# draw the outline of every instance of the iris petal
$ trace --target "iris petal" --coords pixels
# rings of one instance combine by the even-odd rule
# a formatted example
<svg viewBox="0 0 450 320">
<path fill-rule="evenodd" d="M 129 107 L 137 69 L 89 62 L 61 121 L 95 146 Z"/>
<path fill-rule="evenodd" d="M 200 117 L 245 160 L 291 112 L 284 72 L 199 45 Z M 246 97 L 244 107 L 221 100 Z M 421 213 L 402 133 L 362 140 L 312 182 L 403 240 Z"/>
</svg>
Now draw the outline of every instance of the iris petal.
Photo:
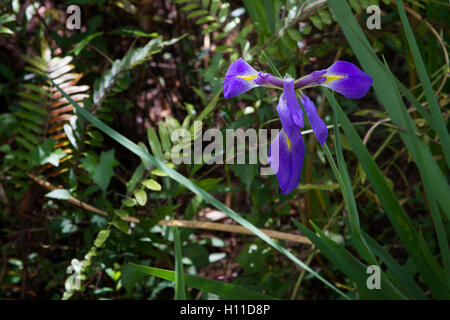
<svg viewBox="0 0 450 320">
<path fill-rule="evenodd" d="M 352 63 L 344 61 L 337 61 L 325 71 L 328 71 L 323 75 L 327 80 L 321 84 L 321 85 L 338 92 L 348 98 L 357 99 L 365 96 L 372 84 L 372 78 L 367 74 L 362 71 Z"/>
<path fill-rule="evenodd" d="M 243 80 L 245 79 L 235 77 L 235 78 L 230 79 L 226 79 L 223 83 L 224 87 L 224 97 L 227 99 L 234 97 L 247 91 L 255 87 L 257 85 L 252 82 L 253 81 Z"/>
<path fill-rule="evenodd" d="M 238 58 L 237 60 L 232 63 L 229 67 L 225 76 L 225 78 L 240 76 L 245 76 L 252 75 L 257 76 L 257 71 L 241 58 Z"/>
<path fill-rule="evenodd" d="M 257 86 L 257 84 L 253 80 L 257 78 L 258 72 L 241 58 L 239 58 L 230 65 L 225 76 L 225 80 L 223 81 L 224 89 L 224 96 L 226 99 L 234 97 L 247 91 Z"/>
<path fill-rule="evenodd" d="M 278 183 L 281 189 L 286 191 L 289 184 L 290 176 L 291 157 L 287 141 L 286 140 L 286 133 L 282 130 L 271 143 L 269 148 L 268 159 L 270 165 L 278 180 Z"/>
<path fill-rule="evenodd" d="M 291 141 L 291 151 L 290 153 L 291 157 L 290 178 L 289 183 L 286 189 L 280 191 L 284 194 L 287 194 L 297 187 L 300 181 L 304 157 L 305 149 L 305 144 L 303 139 L 300 133 L 296 142 Z"/>
<path fill-rule="evenodd" d="M 284 80 L 284 95 L 288 106 L 291 112 L 291 115 L 293 120 L 296 125 L 302 128 L 304 127 L 303 112 L 300 106 L 295 93 L 294 84 L 294 79 L 290 78 Z"/>
<path fill-rule="evenodd" d="M 304 157 L 305 147 L 303 138 L 299 134 L 299 139 L 296 139 L 296 142 L 291 141 L 289 149 L 286 133 L 282 130 L 278 136 L 274 140 L 271 144 L 268 157 L 269 163 L 277 178 L 282 194 L 288 194 L 298 186 L 300 180 Z"/>
<path fill-rule="evenodd" d="M 318 70 L 320 71 L 315 71 L 301 78 L 295 82 L 295 88 L 300 89 L 313 86 L 318 85 L 326 81 L 326 78 L 322 76 L 328 71 L 326 70 Z"/>
<path fill-rule="evenodd" d="M 279 135 L 274 140 L 271 144 L 268 157 L 270 166 L 275 173 L 277 177 L 282 194 L 287 194 L 297 187 L 299 183 L 302 169 L 305 147 L 304 141 L 301 135 L 300 127 L 295 124 L 292 115 L 292 108 L 289 107 L 284 94 L 281 94 L 277 108 L 283 128 Z"/>
<path fill-rule="evenodd" d="M 289 108 L 285 98 L 285 94 L 282 94 L 279 99 L 278 106 L 277 104 L 277 109 L 282 125 L 283 128 L 286 134 L 288 135 L 289 139 L 294 139 L 295 135 L 299 132 L 299 128 L 298 127 L 294 122 L 292 116 L 292 110 Z"/>
<path fill-rule="evenodd" d="M 323 145 L 327 137 L 328 132 L 327 127 L 325 123 L 319 116 L 316 108 L 313 102 L 305 95 L 300 96 L 300 100 L 305 110 L 314 133 L 316 136 L 320 144 Z"/>
</svg>

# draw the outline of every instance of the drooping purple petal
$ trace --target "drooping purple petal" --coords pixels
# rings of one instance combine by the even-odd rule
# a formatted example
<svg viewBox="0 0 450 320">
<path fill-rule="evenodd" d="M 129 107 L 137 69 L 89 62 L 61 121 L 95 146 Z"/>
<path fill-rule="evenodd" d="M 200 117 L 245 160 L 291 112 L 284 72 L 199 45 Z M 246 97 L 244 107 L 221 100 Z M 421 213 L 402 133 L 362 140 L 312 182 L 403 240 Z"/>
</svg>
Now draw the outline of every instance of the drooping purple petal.
<svg viewBox="0 0 450 320">
<path fill-rule="evenodd" d="M 344 61 L 337 61 L 325 71 L 328 71 L 322 76 L 327 78 L 321 85 L 338 92 L 348 98 L 357 99 L 365 96 L 372 84 L 372 78 L 367 74 L 362 71 L 352 63 Z"/>
<path fill-rule="evenodd" d="M 270 146 L 268 158 L 270 166 L 276 175 L 282 194 L 287 194 L 289 193 L 298 186 L 300 180 L 304 157 L 305 147 L 303 138 L 300 135 L 295 144 L 291 141 L 289 142 L 286 134 L 283 129 L 278 136 L 273 141 Z"/>
<path fill-rule="evenodd" d="M 300 127 L 294 123 L 292 115 L 292 109 L 288 106 L 284 93 L 280 97 L 279 102 L 277 106 L 277 111 L 279 115 L 282 124 L 283 130 L 286 134 L 288 138 L 291 145 L 296 145 L 300 143 L 299 140 L 302 139 Z"/>
<path fill-rule="evenodd" d="M 284 94 L 282 94 L 279 99 L 279 101 L 277 107 L 277 111 L 279 115 L 283 129 L 288 136 L 289 138 L 293 138 L 299 130 L 298 126 L 294 123 L 292 115 L 292 111 L 288 106 Z"/>
<path fill-rule="evenodd" d="M 290 174 L 291 176 L 287 188 L 281 190 L 282 194 L 287 194 L 297 187 L 300 181 L 305 151 L 305 144 L 303 139 L 300 133 L 295 141 L 291 140 L 291 151 L 290 149 L 291 161 Z"/>
<path fill-rule="evenodd" d="M 301 173 L 305 149 L 304 141 L 301 135 L 300 127 L 294 123 L 291 109 L 288 105 L 284 94 L 281 94 L 277 108 L 283 128 L 281 132 L 271 144 L 268 158 L 272 169 L 276 174 L 282 193 L 287 194 L 297 187 L 300 180 Z"/>
<path fill-rule="evenodd" d="M 297 99 L 294 87 L 294 79 L 290 78 L 284 80 L 284 96 L 286 100 L 288 108 L 290 109 L 292 118 L 295 124 L 296 125 L 302 128 L 304 127 L 303 112 L 301 108 Z"/>
<path fill-rule="evenodd" d="M 286 140 L 286 133 L 282 130 L 271 143 L 269 148 L 268 159 L 270 165 L 278 180 L 278 183 L 281 189 L 282 190 L 286 190 L 289 184 L 290 177 L 291 157 L 288 144 Z"/>
<path fill-rule="evenodd" d="M 223 82 L 224 88 L 223 92 L 226 99 L 234 97 L 247 91 L 253 88 L 258 85 L 254 81 L 259 73 L 241 58 L 239 58 L 230 65 L 225 76 L 225 80 Z"/>
<path fill-rule="evenodd" d="M 309 97 L 303 94 L 300 98 L 300 100 L 305 110 L 314 133 L 316 136 L 320 144 L 323 145 L 327 137 L 328 132 L 327 127 L 325 123 L 319 116 L 316 108 L 313 102 L 309 98 Z"/>
</svg>

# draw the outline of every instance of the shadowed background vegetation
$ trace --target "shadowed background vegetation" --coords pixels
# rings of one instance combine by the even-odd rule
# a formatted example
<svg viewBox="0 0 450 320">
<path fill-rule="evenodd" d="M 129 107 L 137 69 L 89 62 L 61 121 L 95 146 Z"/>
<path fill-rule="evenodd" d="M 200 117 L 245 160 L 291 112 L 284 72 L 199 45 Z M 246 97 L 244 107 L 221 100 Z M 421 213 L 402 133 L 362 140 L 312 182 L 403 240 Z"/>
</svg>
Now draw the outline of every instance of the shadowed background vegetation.
<svg viewBox="0 0 450 320">
<path fill-rule="evenodd" d="M 450 188 L 448 183 L 450 163 L 448 57 L 449 2 L 442 0 L 348 0 L 312 1 L 290 0 L 233 1 L 213 0 L 138 0 L 0 1 L 0 299 L 450 299 Z M 259 70 L 298 77 L 329 66 L 338 59 L 354 63 L 374 78 L 372 90 L 361 100 L 350 100 L 325 89 L 310 89 L 308 93 L 329 128 L 329 136 L 323 149 L 309 130 L 304 132 L 307 148 L 301 181 L 296 190 L 286 196 L 280 194 L 276 176 L 260 176 L 258 165 L 220 164 L 171 164 L 171 150 L 181 147 L 170 139 L 173 130 L 184 127 L 197 137 L 194 120 L 203 121 L 203 129 L 282 128 L 275 109 L 278 97 L 274 89 L 260 88 L 226 101 L 222 96 L 222 82 L 228 66 L 240 56 Z M 367 265 L 380 265 L 382 290 L 367 290 Z M 66 8 L 73 3 L 81 8 L 81 30 L 68 30 Z M 368 30 L 366 7 L 375 4 L 381 7 L 381 29 Z M 81 287 L 75 286 L 73 270 L 80 274 Z"/>
</svg>

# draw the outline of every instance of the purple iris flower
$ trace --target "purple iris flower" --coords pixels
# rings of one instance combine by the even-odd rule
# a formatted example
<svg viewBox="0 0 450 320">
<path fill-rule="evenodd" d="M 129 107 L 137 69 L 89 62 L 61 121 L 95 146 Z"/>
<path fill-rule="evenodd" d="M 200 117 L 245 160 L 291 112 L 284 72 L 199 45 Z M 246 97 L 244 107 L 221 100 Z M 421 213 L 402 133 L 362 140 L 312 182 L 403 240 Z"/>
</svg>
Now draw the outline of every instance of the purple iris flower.
<svg viewBox="0 0 450 320">
<path fill-rule="evenodd" d="M 350 62 L 337 61 L 327 69 L 313 72 L 295 81 L 291 78 L 280 79 L 268 73 L 258 72 L 243 60 L 240 58 L 230 65 L 223 82 L 225 98 L 229 99 L 258 86 L 265 86 L 277 88 L 284 90 L 278 102 L 277 109 L 283 128 L 280 133 L 271 143 L 268 157 L 270 165 L 277 177 L 282 194 L 288 194 L 299 185 L 305 150 L 305 144 L 300 130 L 304 128 L 303 109 L 308 118 L 314 133 L 321 145 L 325 143 L 328 132 L 325 122 L 319 117 L 314 103 L 303 93 L 297 95 L 296 90 L 317 86 L 323 86 L 340 93 L 348 98 L 359 99 L 367 93 L 372 84 L 372 78 Z M 297 98 L 299 96 L 302 109 Z"/>
</svg>

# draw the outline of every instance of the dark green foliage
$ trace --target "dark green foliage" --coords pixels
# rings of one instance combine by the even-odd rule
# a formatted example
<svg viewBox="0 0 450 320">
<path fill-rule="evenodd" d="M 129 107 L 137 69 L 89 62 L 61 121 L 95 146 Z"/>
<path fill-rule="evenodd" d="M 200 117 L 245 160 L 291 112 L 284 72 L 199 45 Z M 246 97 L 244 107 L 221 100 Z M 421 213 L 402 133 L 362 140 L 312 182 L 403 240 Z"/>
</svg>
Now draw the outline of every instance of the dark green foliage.
<svg viewBox="0 0 450 320">
<path fill-rule="evenodd" d="M 450 151 L 448 127 L 448 85 L 445 81 L 449 4 L 445 1 L 332 0 L 328 1 L 254 0 L 96 1 L 72 1 L 82 9 L 82 30 L 68 30 L 65 26 L 65 4 L 44 6 L 38 2 L 0 1 L 0 257 L 0 298 L 92 299 L 450 299 L 449 213 L 449 185 Z M 195 146 L 195 142 L 206 129 L 269 129 L 281 127 L 276 110 L 278 96 L 272 88 L 257 88 L 230 100 L 223 99 L 222 82 L 228 66 L 240 56 L 258 70 L 298 78 L 313 71 L 327 68 L 336 59 L 352 61 L 373 77 L 373 89 L 361 100 L 348 100 L 327 90 L 307 89 L 330 131 L 323 149 L 305 128 L 307 151 L 300 186 L 287 196 L 280 193 L 276 177 L 260 175 L 261 164 L 217 164 L 176 162 L 173 153 Z M 383 11 L 381 30 L 366 29 L 369 5 L 379 5 Z M 368 265 L 379 265 L 382 290 L 372 290 L 367 287 Z M 312 243 L 280 240 L 259 230 L 263 228 L 307 237 Z M 189 140 L 173 139 L 179 128 L 191 133 Z M 249 145 L 239 145 L 248 160 Z M 74 281 L 74 269 L 79 276 L 80 286 Z"/>
</svg>

